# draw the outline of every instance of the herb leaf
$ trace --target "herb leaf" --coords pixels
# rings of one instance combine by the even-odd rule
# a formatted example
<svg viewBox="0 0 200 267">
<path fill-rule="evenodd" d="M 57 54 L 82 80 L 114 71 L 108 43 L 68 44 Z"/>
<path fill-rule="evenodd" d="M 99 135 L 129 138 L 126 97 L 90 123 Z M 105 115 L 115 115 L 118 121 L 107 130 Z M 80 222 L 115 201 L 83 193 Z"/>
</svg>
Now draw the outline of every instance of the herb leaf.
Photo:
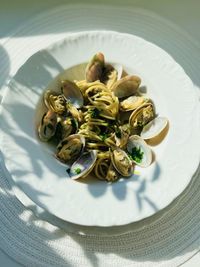
<svg viewBox="0 0 200 267">
<path fill-rule="evenodd" d="M 96 108 L 95 108 L 90 111 L 92 119 L 93 118 L 98 118 L 100 113 L 100 111 Z"/>
<path fill-rule="evenodd" d="M 120 129 L 117 127 L 115 130 L 115 134 L 117 138 L 121 138 L 122 134 Z"/>
<path fill-rule="evenodd" d="M 71 124 L 73 128 L 77 130 L 78 128 L 78 123 L 76 119 L 72 118 L 71 119 Z"/>
<path fill-rule="evenodd" d="M 109 137 L 109 134 L 107 133 L 104 133 L 100 134 L 100 139 L 101 137 L 102 141 L 106 141 L 104 140 Z"/>
<path fill-rule="evenodd" d="M 144 152 L 140 150 L 142 149 L 135 147 L 134 148 L 133 146 L 132 151 L 133 152 L 129 153 L 129 157 L 133 160 L 138 163 L 142 163 L 140 162 L 142 161 Z"/>
<path fill-rule="evenodd" d="M 73 171 L 77 174 L 80 174 L 81 173 L 81 169 L 79 168 L 77 168 Z"/>
</svg>

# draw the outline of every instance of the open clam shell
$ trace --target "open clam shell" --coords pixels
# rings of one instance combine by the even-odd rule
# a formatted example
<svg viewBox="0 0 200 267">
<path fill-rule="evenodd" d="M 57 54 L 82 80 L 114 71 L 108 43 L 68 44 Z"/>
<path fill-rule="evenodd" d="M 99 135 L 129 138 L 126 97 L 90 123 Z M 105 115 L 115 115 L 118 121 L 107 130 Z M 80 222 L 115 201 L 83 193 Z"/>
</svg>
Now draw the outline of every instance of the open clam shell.
<svg viewBox="0 0 200 267">
<path fill-rule="evenodd" d="M 74 162 L 69 170 L 69 175 L 72 179 L 76 180 L 77 179 L 82 178 L 86 176 L 92 171 L 95 164 L 97 158 L 97 154 L 96 150 L 92 150 L 84 153 Z"/>
<path fill-rule="evenodd" d="M 133 172 L 133 166 L 132 162 L 129 157 L 125 151 L 119 148 L 118 148 L 114 150 L 113 151 L 111 155 L 111 160 L 115 168 L 122 176 L 127 177 L 131 176 Z"/>
<path fill-rule="evenodd" d="M 129 119 L 129 123 L 131 128 L 133 129 L 138 127 L 142 127 L 144 126 L 153 119 L 154 119 L 155 115 L 155 112 L 153 104 L 150 102 L 148 102 L 143 104 L 133 111 Z"/>
<path fill-rule="evenodd" d="M 82 93 L 81 92 L 79 88 L 74 82 L 67 80 L 62 80 L 61 83 L 61 91 L 67 101 L 69 101 L 73 106 L 77 108 L 81 108 L 82 107 L 84 102 Z"/>
<path fill-rule="evenodd" d="M 113 165 L 113 164 L 111 161 L 105 178 L 105 180 L 107 180 L 109 182 L 113 182 L 119 179 L 119 174 L 116 169 Z"/>
<path fill-rule="evenodd" d="M 112 65 L 113 67 L 117 72 L 117 80 L 120 80 L 122 77 L 124 70 L 123 71 L 123 66 L 122 65 L 117 63 L 113 63 Z"/>
<path fill-rule="evenodd" d="M 50 110 L 48 110 L 43 116 L 39 125 L 38 129 L 38 133 L 40 140 L 45 142 L 50 140 L 54 135 L 56 131 L 57 123 L 57 114 Z"/>
<path fill-rule="evenodd" d="M 104 56 L 103 54 L 99 52 L 100 53 L 95 54 L 89 62 L 86 67 L 85 73 L 86 81 L 89 82 L 93 82 L 97 80 L 101 80 L 101 79 L 103 72 L 104 65 L 105 63 Z"/>
<path fill-rule="evenodd" d="M 127 75 L 119 80 L 115 83 L 114 84 L 111 89 L 118 98 L 128 97 L 135 94 L 136 93 L 138 89 L 140 84 L 141 84 L 141 79 L 137 76 L 131 75 L 133 76 Z"/>
<path fill-rule="evenodd" d="M 131 137 L 130 135 L 127 145 L 127 150 L 134 163 L 142 167 L 147 167 L 151 164 L 152 160 L 152 152 L 150 148 L 146 143 L 140 136 L 136 135 L 132 135 Z"/>
<path fill-rule="evenodd" d="M 128 111 L 133 110 L 137 108 L 149 100 L 146 99 L 142 96 L 131 96 L 121 102 L 120 105 L 120 110 L 123 111 Z"/>
<path fill-rule="evenodd" d="M 143 139 L 151 139 L 157 136 L 164 130 L 168 123 L 168 119 L 164 117 L 157 117 L 144 126 L 142 131 L 140 135 Z"/>
<path fill-rule="evenodd" d="M 68 163 L 72 161 L 72 160 L 76 160 L 82 153 L 85 146 L 85 139 L 82 135 L 78 134 L 74 134 L 65 138 L 59 143 L 57 147 L 57 151 L 56 155 L 55 155 L 57 159 L 64 163 Z"/>
<path fill-rule="evenodd" d="M 66 138 L 71 135 L 76 133 L 78 129 L 78 124 L 77 120 L 72 117 L 59 117 L 59 121 L 57 125 L 55 136 L 57 140 L 64 140 L 62 139 Z"/>
<path fill-rule="evenodd" d="M 104 55 L 100 52 L 96 54 L 95 54 L 87 65 L 86 68 L 85 73 L 86 81 L 89 82 L 93 82 L 99 80 L 103 83 L 105 83 L 108 87 L 108 88 L 112 87 L 115 82 L 121 78 L 123 71 L 123 69 L 121 65 L 116 63 L 112 64 L 107 63 L 106 64 Z"/>
</svg>

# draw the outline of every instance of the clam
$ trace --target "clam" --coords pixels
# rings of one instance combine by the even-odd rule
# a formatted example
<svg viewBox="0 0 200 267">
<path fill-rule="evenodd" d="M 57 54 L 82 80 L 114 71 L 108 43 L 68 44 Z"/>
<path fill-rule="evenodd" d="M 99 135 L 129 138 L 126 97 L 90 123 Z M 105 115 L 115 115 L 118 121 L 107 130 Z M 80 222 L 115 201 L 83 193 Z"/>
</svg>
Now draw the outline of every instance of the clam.
<svg viewBox="0 0 200 267">
<path fill-rule="evenodd" d="M 140 136 L 136 135 L 133 135 L 129 137 L 129 138 L 127 146 L 127 150 L 130 156 L 134 163 L 142 167 L 147 167 L 151 164 L 152 160 L 152 152 L 150 148 L 146 143 Z"/>
<path fill-rule="evenodd" d="M 115 133 L 115 138 L 116 146 L 120 148 L 124 148 L 126 145 L 129 137 L 130 131 L 128 127 L 127 128 L 125 124 L 124 126 L 119 126 L 116 132 Z"/>
<path fill-rule="evenodd" d="M 121 78 L 123 71 L 123 69 L 121 65 L 117 64 L 112 64 L 114 65 L 109 64 L 105 64 L 105 66 L 100 81 L 106 84 L 108 88 L 111 88 L 114 84 L 115 82 Z"/>
<path fill-rule="evenodd" d="M 74 82 L 68 80 L 65 80 L 61 81 L 61 91 L 67 101 L 71 103 L 75 108 L 81 108 L 83 105 L 84 99 L 83 101 L 83 96 L 79 88 Z"/>
<path fill-rule="evenodd" d="M 153 138 L 157 136 L 164 130 L 168 123 L 168 119 L 164 117 L 157 117 L 144 126 L 140 135 L 143 139 L 149 139 Z"/>
<path fill-rule="evenodd" d="M 38 134 L 41 141 L 49 141 L 54 135 L 56 131 L 57 123 L 57 115 L 53 111 L 49 110 L 43 116 L 40 124 L 38 128 Z"/>
<path fill-rule="evenodd" d="M 113 165 L 118 172 L 119 173 L 123 176 L 127 177 L 132 175 L 133 170 L 133 166 L 132 162 L 129 157 L 125 151 L 119 148 L 115 148 L 117 149 L 113 150 L 111 157 L 111 162 L 112 160 Z"/>
<path fill-rule="evenodd" d="M 95 164 L 97 158 L 97 154 L 96 150 L 92 150 L 92 151 L 85 152 L 74 162 L 69 170 L 69 174 L 70 178 L 74 179 L 74 180 L 85 177 L 86 176 L 92 171 Z"/>
<path fill-rule="evenodd" d="M 117 71 L 117 80 L 120 80 L 123 76 L 127 76 L 127 75 L 123 68 L 121 64 L 114 63 L 112 64 L 113 68 Z"/>
<path fill-rule="evenodd" d="M 129 123 L 131 128 L 133 129 L 141 128 L 143 127 L 155 117 L 155 113 L 153 104 L 150 102 L 146 103 L 145 103 L 140 106 L 135 110 L 132 113 L 129 119 Z"/>
<path fill-rule="evenodd" d="M 121 78 L 123 71 L 123 69 L 121 65 L 117 64 L 113 64 L 105 63 L 105 59 L 103 54 L 99 52 L 100 53 L 95 54 L 86 67 L 85 76 L 86 74 L 86 81 L 89 82 L 94 82 L 98 80 L 107 85 L 108 88 L 111 88 L 115 82 Z"/>
<path fill-rule="evenodd" d="M 123 111 L 128 111 L 133 110 L 137 108 L 143 104 L 148 101 L 148 100 L 141 96 L 131 96 L 121 102 L 120 105 L 120 110 Z"/>
<path fill-rule="evenodd" d="M 66 101 L 63 95 L 57 93 L 50 90 L 47 90 L 44 95 L 44 101 L 47 108 L 53 111 L 58 114 L 61 114 L 65 112 L 66 108 Z"/>
<path fill-rule="evenodd" d="M 58 144 L 57 149 L 56 158 L 62 162 L 65 163 L 72 162 L 70 161 L 75 160 L 79 157 L 83 150 L 85 146 L 85 139 L 82 135 L 78 134 L 74 134 L 65 138 Z"/>
<path fill-rule="evenodd" d="M 78 128 L 78 122 L 72 117 L 63 118 L 65 117 L 59 117 L 58 121 L 59 120 L 56 131 L 55 136 L 57 139 L 58 140 L 62 140 L 72 134 L 76 132 Z"/>
<path fill-rule="evenodd" d="M 88 64 L 87 63 L 85 74 L 87 83 L 88 82 L 93 82 L 97 80 L 101 80 L 102 74 L 103 74 L 104 62 L 104 56 L 103 54 L 99 52 L 100 53 L 95 54 Z"/>
<path fill-rule="evenodd" d="M 141 79 L 137 76 L 133 76 L 135 75 L 129 76 L 129 75 L 119 80 L 115 83 L 114 84 L 111 88 L 111 89 L 118 98 L 128 97 L 135 94 L 136 93 L 141 82 Z"/>
<path fill-rule="evenodd" d="M 113 163 L 111 162 L 106 175 L 105 180 L 107 180 L 109 182 L 113 182 L 119 179 L 119 174 L 113 165 Z"/>
</svg>

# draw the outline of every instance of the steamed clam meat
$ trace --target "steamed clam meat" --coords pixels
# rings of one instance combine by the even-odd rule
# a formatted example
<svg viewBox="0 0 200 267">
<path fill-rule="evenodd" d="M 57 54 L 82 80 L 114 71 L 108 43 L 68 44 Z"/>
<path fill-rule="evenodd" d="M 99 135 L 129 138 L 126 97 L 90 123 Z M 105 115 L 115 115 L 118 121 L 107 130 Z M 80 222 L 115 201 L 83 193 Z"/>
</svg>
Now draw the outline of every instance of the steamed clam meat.
<svg viewBox="0 0 200 267">
<path fill-rule="evenodd" d="M 87 65 L 85 73 L 87 83 L 88 82 L 94 82 L 98 80 L 103 83 L 107 85 L 108 88 L 111 88 L 114 84 L 116 81 L 120 79 L 123 71 L 122 66 L 118 64 L 115 64 L 113 65 L 105 62 L 105 59 L 103 54 L 99 52 L 100 53 L 95 54 L 88 64 Z"/>
<path fill-rule="evenodd" d="M 133 165 L 127 154 L 124 150 L 118 148 L 113 151 L 111 156 L 111 160 L 113 164 L 113 165 L 118 172 L 123 176 L 127 177 L 132 175 L 133 171 Z"/>
<path fill-rule="evenodd" d="M 66 138 L 65 138 L 58 144 L 57 149 L 56 158 L 60 160 L 62 162 L 67 163 L 79 157 L 82 152 L 84 148 L 85 144 L 85 139 L 83 136 L 76 134 L 72 135 L 71 135 Z"/>
<path fill-rule="evenodd" d="M 86 78 L 87 82 L 93 82 L 97 80 L 101 80 L 101 79 L 103 72 L 105 62 L 104 61 L 104 56 L 103 54 L 99 52 L 100 53 L 95 54 L 88 64 L 86 68 Z"/>
<path fill-rule="evenodd" d="M 107 172 L 105 179 L 106 180 L 110 182 L 114 182 L 114 181 L 118 180 L 120 175 L 119 174 L 113 165 L 112 161 L 111 163 L 110 161 L 110 165 Z"/>
<path fill-rule="evenodd" d="M 137 108 L 149 100 L 146 99 L 142 96 L 131 96 L 127 98 L 120 103 L 120 110 L 123 111 L 128 111 L 133 110 Z"/>
<path fill-rule="evenodd" d="M 140 106 L 135 110 L 132 113 L 129 119 L 129 123 L 131 128 L 133 129 L 137 129 L 139 127 L 143 127 L 149 122 L 155 118 L 155 113 L 154 108 L 152 103 L 145 103 Z"/>
<path fill-rule="evenodd" d="M 57 123 L 57 114 L 50 110 L 48 112 L 43 115 L 41 122 L 38 128 L 38 132 L 39 136 L 42 141 L 49 141 L 54 135 L 56 131 Z"/>
<path fill-rule="evenodd" d="M 69 117 L 65 118 L 66 117 L 60 117 L 59 119 L 58 117 L 58 122 L 56 132 L 55 134 L 56 140 L 62 140 L 72 134 L 76 133 L 78 129 L 78 122 L 73 117 Z"/>
<path fill-rule="evenodd" d="M 129 128 L 128 128 L 124 125 L 120 126 L 119 126 L 115 132 L 115 140 L 116 146 L 120 148 L 124 148 L 126 145 L 127 144 L 130 132 Z"/>
<path fill-rule="evenodd" d="M 103 76 L 104 76 L 102 81 L 106 84 L 108 88 L 111 88 L 117 80 L 118 78 L 118 73 L 117 71 L 112 65 L 108 64 L 105 67 L 105 72 L 104 70 Z"/>
</svg>

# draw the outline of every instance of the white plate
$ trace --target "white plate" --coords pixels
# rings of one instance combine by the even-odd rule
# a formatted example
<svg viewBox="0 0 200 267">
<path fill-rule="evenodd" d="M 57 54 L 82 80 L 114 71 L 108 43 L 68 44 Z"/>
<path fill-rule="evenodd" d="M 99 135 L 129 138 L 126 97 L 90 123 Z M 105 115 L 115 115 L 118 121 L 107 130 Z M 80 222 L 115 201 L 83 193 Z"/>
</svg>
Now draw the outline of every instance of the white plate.
<svg viewBox="0 0 200 267">
<path fill-rule="evenodd" d="M 120 225 L 140 220 L 153 214 L 167 206 L 185 189 L 198 165 L 200 152 L 197 148 L 199 147 L 197 101 L 192 83 L 183 70 L 167 53 L 156 46 L 136 36 L 112 32 L 85 32 L 71 35 L 64 40 L 33 55 L 21 68 L 10 83 L 7 93 L 3 100 L 1 127 L 1 146 L 5 159 L 7 168 L 16 184 L 38 205 L 64 220 L 84 225 L 94 225 L 103 226 Z M 153 149 L 156 156 L 156 162 L 146 169 L 136 168 L 138 174 L 129 179 L 125 179 L 113 184 L 99 181 L 82 182 L 70 180 L 67 176 L 66 169 L 55 160 L 49 150 L 36 139 L 34 123 L 35 108 L 40 96 L 49 83 L 61 72 L 76 65 L 87 61 L 96 51 L 101 51 L 105 54 L 107 61 L 121 63 L 129 73 L 138 74 L 142 79 L 142 85 L 146 86 L 148 95 L 153 99 L 158 114 L 168 117 L 170 124 L 169 131 L 164 141 Z"/>
</svg>

